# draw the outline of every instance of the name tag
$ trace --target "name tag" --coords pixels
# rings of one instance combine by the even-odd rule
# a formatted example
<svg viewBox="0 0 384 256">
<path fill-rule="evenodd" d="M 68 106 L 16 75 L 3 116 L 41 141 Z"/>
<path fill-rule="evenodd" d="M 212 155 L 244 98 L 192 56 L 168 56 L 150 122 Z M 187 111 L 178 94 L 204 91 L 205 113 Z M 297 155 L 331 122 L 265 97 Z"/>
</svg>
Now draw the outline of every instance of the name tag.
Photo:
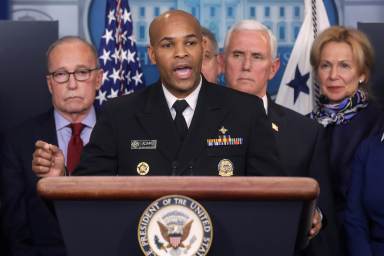
<svg viewBox="0 0 384 256">
<path fill-rule="evenodd" d="M 131 140 L 131 150 L 148 149 L 156 149 L 157 145 L 157 140 Z"/>
</svg>

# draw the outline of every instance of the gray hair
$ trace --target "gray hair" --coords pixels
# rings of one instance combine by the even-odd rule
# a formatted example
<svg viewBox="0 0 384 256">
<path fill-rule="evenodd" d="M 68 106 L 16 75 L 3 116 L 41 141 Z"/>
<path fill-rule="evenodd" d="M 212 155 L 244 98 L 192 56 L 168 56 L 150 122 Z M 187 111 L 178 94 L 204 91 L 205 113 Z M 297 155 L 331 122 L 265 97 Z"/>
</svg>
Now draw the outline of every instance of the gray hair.
<svg viewBox="0 0 384 256">
<path fill-rule="evenodd" d="M 50 62 L 49 58 L 51 53 L 55 47 L 56 48 L 59 45 L 69 42 L 80 42 L 85 44 L 91 51 L 91 52 L 95 59 L 96 63 L 96 67 L 99 68 L 98 54 L 96 49 L 95 46 L 84 39 L 78 36 L 64 36 L 52 43 L 49 47 L 46 53 L 47 63 L 47 68 L 49 68 Z"/>
<path fill-rule="evenodd" d="M 276 38 L 270 29 L 261 23 L 255 20 L 246 19 L 240 21 L 233 25 L 227 33 L 225 38 L 224 45 L 224 52 L 225 52 L 228 46 L 230 39 L 231 36 L 234 31 L 240 31 L 247 30 L 258 31 L 262 31 L 267 33 L 269 37 L 270 46 L 272 59 L 275 59 L 277 56 L 277 42 Z"/>
<path fill-rule="evenodd" d="M 205 27 L 202 26 L 201 28 L 202 32 L 202 36 L 208 38 L 212 43 L 214 47 L 215 52 L 218 53 L 219 50 L 218 43 L 215 36 L 210 30 Z"/>
</svg>

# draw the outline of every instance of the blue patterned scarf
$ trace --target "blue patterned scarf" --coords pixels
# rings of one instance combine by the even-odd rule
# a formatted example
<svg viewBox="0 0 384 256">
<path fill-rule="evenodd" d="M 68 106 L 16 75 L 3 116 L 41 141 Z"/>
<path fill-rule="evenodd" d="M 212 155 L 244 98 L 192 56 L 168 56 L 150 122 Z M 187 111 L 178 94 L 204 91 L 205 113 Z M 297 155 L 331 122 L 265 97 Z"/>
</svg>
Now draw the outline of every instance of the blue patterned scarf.
<svg viewBox="0 0 384 256">
<path fill-rule="evenodd" d="M 329 104 L 327 99 L 320 99 L 320 106 L 318 110 L 311 113 L 310 118 L 314 119 L 325 127 L 330 124 L 334 124 L 338 125 L 347 123 L 361 110 L 367 107 L 368 103 L 368 99 L 366 94 L 362 90 L 357 90 L 357 92 L 351 97 L 345 99 L 341 102 L 336 104 Z"/>
</svg>

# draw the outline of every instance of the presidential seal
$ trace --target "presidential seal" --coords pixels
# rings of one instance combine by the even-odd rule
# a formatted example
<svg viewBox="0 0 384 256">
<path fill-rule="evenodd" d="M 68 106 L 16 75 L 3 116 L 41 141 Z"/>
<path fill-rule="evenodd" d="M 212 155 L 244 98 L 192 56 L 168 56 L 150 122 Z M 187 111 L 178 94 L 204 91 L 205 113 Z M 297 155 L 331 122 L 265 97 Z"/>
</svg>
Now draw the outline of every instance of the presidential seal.
<svg viewBox="0 0 384 256">
<path fill-rule="evenodd" d="M 145 255 L 152 256 L 192 256 L 196 255 L 203 256 L 207 254 L 211 245 L 213 233 L 213 228 L 211 220 L 206 210 L 196 201 L 188 197 L 177 195 L 171 195 L 156 200 L 149 205 L 142 215 L 139 222 L 138 229 L 138 240 L 141 248 Z"/>
</svg>

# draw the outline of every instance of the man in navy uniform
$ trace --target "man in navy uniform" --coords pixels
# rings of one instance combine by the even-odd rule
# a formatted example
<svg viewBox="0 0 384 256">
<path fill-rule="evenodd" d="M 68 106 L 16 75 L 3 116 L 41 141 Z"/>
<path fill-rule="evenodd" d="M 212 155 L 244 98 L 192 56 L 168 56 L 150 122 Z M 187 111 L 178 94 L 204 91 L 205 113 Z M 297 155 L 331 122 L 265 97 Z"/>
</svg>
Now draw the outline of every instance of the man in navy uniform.
<svg viewBox="0 0 384 256">
<path fill-rule="evenodd" d="M 171 10 L 155 18 L 149 28 L 150 37 L 149 56 L 152 62 L 157 65 L 160 73 L 160 81 L 153 85 L 130 95 L 117 98 L 105 105 L 94 129 L 89 143 L 84 149 L 79 167 L 75 170 L 75 175 L 210 175 L 235 176 L 242 175 L 259 176 L 263 175 L 274 176 L 284 175 L 279 166 L 276 147 L 271 127 L 259 98 L 219 86 L 212 86 L 201 76 L 202 56 L 202 36 L 200 24 L 191 14 L 178 10 Z M 39 140 L 34 153 L 33 169 L 39 176 L 54 176 L 63 175 L 65 170 L 62 152 L 57 147 Z"/>
</svg>

